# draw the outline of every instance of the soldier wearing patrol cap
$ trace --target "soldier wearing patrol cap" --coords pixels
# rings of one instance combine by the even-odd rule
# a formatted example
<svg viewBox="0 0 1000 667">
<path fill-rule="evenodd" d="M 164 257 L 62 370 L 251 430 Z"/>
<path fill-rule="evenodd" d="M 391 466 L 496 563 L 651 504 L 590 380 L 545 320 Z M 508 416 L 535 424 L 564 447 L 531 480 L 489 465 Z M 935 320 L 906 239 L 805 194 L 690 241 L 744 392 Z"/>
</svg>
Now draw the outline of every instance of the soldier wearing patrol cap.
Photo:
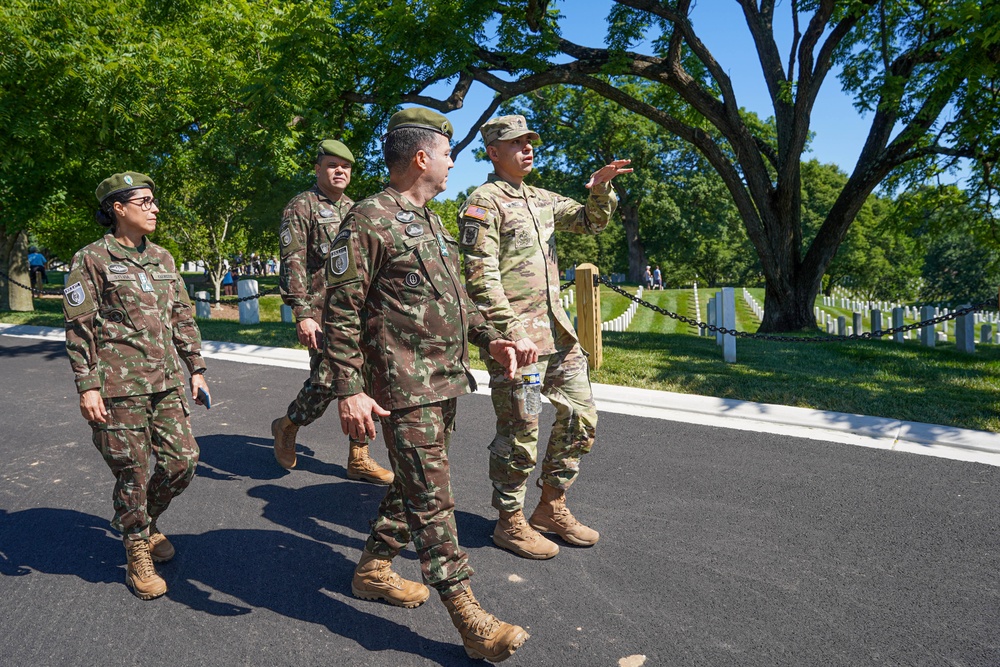
<svg viewBox="0 0 1000 667">
<path fill-rule="evenodd" d="M 468 656 L 499 662 L 509 656 L 529 638 L 522 628 L 502 622 L 483 610 L 467 584 L 472 571 L 457 539 L 447 451 L 456 416 L 456 398 L 475 388 L 469 368 L 468 341 L 488 350 L 497 366 L 513 371 L 517 361 L 513 343 L 501 339 L 468 300 L 461 283 L 458 246 L 426 203 L 445 189 L 451 158 L 452 125 L 440 113 L 415 107 L 395 114 L 390 120 L 382 148 L 389 173 L 389 188 L 356 204 L 340 227 L 328 260 L 324 332 L 327 340 L 325 352 L 333 371 L 333 393 L 338 396 L 342 428 L 355 440 L 376 435 L 372 414 L 380 416 L 395 478 L 384 498 L 353 577 L 352 590 L 356 596 L 410 608 L 421 605 L 430 595 L 425 585 L 403 579 L 391 569 L 391 560 L 412 540 L 418 553 L 423 580 L 436 589 L 462 637 Z"/>
<path fill-rule="evenodd" d="M 577 521 L 566 505 L 565 492 L 578 477 L 580 458 L 592 448 L 598 418 L 589 381 L 588 364 L 573 328 L 559 302 L 560 287 L 554 231 L 597 234 L 606 227 L 618 201 L 609 182 L 619 174 L 631 172 L 628 160 L 616 160 L 594 172 L 585 186 L 591 191 L 586 204 L 522 183 L 533 167 L 533 148 L 540 136 L 529 129 L 523 116 L 511 115 L 492 119 L 481 127 L 483 142 L 494 169 L 487 182 L 472 193 L 459 211 L 460 242 L 464 257 L 468 293 L 486 320 L 516 344 L 520 355 L 536 366 L 544 392 L 557 411 L 542 465 L 541 500 L 529 520 L 523 514 L 527 481 L 537 462 L 538 416 L 517 409 L 518 381 L 504 377 L 503 369 L 486 355 L 496 419 L 496 434 L 490 445 L 489 473 L 493 488 L 492 503 L 500 515 L 492 537 L 495 544 L 525 558 L 546 559 L 555 556 L 560 548 L 540 532 L 554 533 L 573 546 L 591 546 L 598 541 L 599 533 Z"/>
<path fill-rule="evenodd" d="M 355 158 L 345 144 L 336 140 L 327 140 L 320 143 L 315 162 L 316 185 L 292 199 L 284 210 L 279 231 L 281 257 L 280 286 L 283 301 L 292 309 L 299 341 L 308 348 L 310 356 L 310 374 L 295 399 L 288 407 L 285 415 L 272 422 L 271 429 L 274 440 L 274 455 L 279 464 L 287 470 L 296 466 L 296 436 L 299 428 L 310 424 L 322 416 L 333 397 L 330 390 L 331 375 L 329 366 L 322 354 L 322 312 L 325 287 L 324 266 L 330 247 L 344 216 L 354 203 L 345 193 L 350 181 Z M 393 475 L 370 457 L 367 440 L 350 440 L 347 473 L 349 478 L 384 485 L 391 483 Z"/>
<path fill-rule="evenodd" d="M 113 527 L 122 533 L 127 555 L 126 583 L 140 599 L 151 599 L 164 594 L 168 588 L 152 563 L 172 559 L 175 549 L 159 529 L 156 522 L 176 496 L 188 486 L 195 473 L 199 450 L 190 428 L 188 403 L 183 388 L 183 367 L 191 373 L 190 387 L 197 403 L 202 404 L 199 389 L 208 397 L 198 330 L 183 282 L 168 251 L 146 239 L 156 228 L 158 208 L 153 180 L 143 174 L 125 171 L 103 180 L 97 189 L 97 222 L 110 229 L 107 235 L 75 253 L 64 293 L 67 351 L 75 377 L 81 412 L 92 428 L 93 441 L 115 476 Z"/>
</svg>

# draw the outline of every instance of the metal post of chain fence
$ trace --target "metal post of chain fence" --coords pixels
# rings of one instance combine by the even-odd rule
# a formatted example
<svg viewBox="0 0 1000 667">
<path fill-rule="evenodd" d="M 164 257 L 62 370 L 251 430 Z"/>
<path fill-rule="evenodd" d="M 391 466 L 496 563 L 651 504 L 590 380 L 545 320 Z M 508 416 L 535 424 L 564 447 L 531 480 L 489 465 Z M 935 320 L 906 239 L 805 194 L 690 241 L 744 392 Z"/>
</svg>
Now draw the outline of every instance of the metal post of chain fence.
<svg viewBox="0 0 1000 667">
<path fill-rule="evenodd" d="M 251 325 L 260 323 L 259 301 L 256 299 L 243 298 L 259 294 L 258 280 L 252 279 L 244 279 L 239 281 L 237 287 L 238 295 L 241 299 L 238 306 L 239 310 L 239 320 L 241 325 Z"/>
<path fill-rule="evenodd" d="M 581 346 L 589 355 L 589 366 L 591 370 L 599 369 L 603 361 L 602 348 L 601 315 L 600 293 L 598 280 L 603 280 L 607 284 L 611 284 L 607 278 L 601 279 L 598 267 L 589 263 L 584 263 L 576 267 L 575 276 L 577 311 L 577 330 Z"/>
</svg>

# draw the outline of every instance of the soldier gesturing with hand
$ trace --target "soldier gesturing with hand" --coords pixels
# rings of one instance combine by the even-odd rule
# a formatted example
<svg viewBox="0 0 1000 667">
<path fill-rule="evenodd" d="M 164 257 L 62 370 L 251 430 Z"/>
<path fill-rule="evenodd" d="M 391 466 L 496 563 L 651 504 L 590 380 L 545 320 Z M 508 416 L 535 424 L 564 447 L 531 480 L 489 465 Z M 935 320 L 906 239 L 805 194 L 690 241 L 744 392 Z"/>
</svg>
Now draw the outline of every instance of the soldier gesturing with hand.
<svg viewBox="0 0 1000 667">
<path fill-rule="evenodd" d="M 632 170 L 627 159 L 615 160 L 594 172 L 584 186 L 591 191 L 586 204 L 522 183 L 533 168 L 533 146 L 540 136 L 528 128 L 524 116 L 514 115 L 492 119 L 481 127 L 484 145 L 495 170 L 486 183 L 475 190 L 460 209 L 459 223 L 468 292 L 486 320 L 517 345 L 520 365 L 534 364 L 543 392 L 556 408 L 556 418 L 543 459 L 540 481 L 542 498 L 529 520 L 523 514 L 527 482 L 538 458 L 538 415 L 518 410 L 519 379 L 509 380 L 490 357 L 483 355 L 491 375 L 492 399 L 496 415 L 496 434 L 490 445 L 489 475 L 493 486 L 492 504 L 500 514 L 492 539 L 499 546 L 527 559 L 547 559 L 556 555 L 560 547 L 539 532 L 553 533 L 574 546 L 591 546 L 599 540 L 598 532 L 580 523 L 566 508 L 565 493 L 578 477 L 581 457 L 592 449 L 598 419 L 589 380 L 588 364 L 572 326 L 559 302 L 560 290 L 554 231 L 599 234 L 607 225 L 618 201 L 609 181 Z"/>
</svg>

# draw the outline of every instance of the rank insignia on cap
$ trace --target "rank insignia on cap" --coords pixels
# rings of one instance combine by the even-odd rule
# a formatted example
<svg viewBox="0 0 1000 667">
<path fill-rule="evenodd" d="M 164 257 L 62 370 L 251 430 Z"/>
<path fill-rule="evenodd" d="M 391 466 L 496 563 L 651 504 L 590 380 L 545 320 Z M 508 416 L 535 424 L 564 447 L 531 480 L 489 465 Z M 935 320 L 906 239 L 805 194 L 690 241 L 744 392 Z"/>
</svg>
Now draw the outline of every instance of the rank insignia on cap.
<svg viewBox="0 0 1000 667">
<path fill-rule="evenodd" d="M 462 215 L 465 217 L 471 218 L 482 221 L 485 221 L 488 213 L 486 209 L 478 206 L 469 206 Z"/>
<path fill-rule="evenodd" d="M 324 209 L 320 210 L 319 215 L 324 218 L 328 218 L 332 216 L 333 214 L 332 210 L 327 209 Z"/>
<path fill-rule="evenodd" d="M 419 223 L 412 223 L 407 226 L 405 230 L 406 234 L 411 237 L 415 237 L 420 236 L 424 234 L 424 230 L 423 226 Z"/>
<path fill-rule="evenodd" d="M 347 246 L 340 246 L 342 247 L 335 248 L 330 255 L 330 269 L 333 274 L 337 276 L 343 275 L 349 265 L 348 250 Z"/>
<path fill-rule="evenodd" d="M 123 178 L 123 180 L 126 184 L 130 186 L 133 185 L 133 178 L 129 175 L 126 174 Z"/>
<path fill-rule="evenodd" d="M 395 218 L 400 222 L 407 223 L 412 222 L 415 218 L 415 214 L 411 211 L 400 211 L 396 213 Z"/>
<path fill-rule="evenodd" d="M 85 298 L 85 293 L 81 282 L 75 282 L 74 284 L 64 289 L 64 294 L 69 305 L 74 307 L 82 304 Z"/>
</svg>

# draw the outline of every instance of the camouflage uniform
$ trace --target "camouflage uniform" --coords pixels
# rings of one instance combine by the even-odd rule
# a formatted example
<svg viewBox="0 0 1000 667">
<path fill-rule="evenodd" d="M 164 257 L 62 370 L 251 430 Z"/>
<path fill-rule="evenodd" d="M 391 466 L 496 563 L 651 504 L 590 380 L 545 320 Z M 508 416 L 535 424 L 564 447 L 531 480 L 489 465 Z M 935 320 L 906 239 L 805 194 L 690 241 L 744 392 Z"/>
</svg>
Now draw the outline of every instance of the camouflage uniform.
<svg viewBox="0 0 1000 667">
<path fill-rule="evenodd" d="M 116 477 L 113 527 L 132 540 L 150 538 L 149 526 L 187 486 L 195 473 L 199 450 L 189 426 L 189 409 L 183 386 L 182 359 L 189 372 L 204 372 L 205 366 L 200 353 L 200 336 L 183 282 L 168 251 L 146 240 L 144 250 L 123 247 L 110 233 L 75 253 L 65 292 L 66 345 L 79 393 L 99 388 L 108 412 L 107 423 L 91 422 L 93 441 Z M 156 460 L 150 472 L 151 458 Z"/>
<path fill-rule="evenodd" d="M 315 186 L 291 199 L 284 211 L 279 232 L 281 252 L 280 287 L 283 301 L 292 309 L 295 322 L 310 318 L 322 327 L 322 313 L 325 290 L 325 261 L 334 237 L 344 217 L 354 202 L 344 194 L 336 203 Z M 333 397 L 330 391 L 331 374 L 329 366 L 320 350 L 310 349 L 310 374 L 294 401 L 288 406 L 287 415 L 297 425 L 302 426 L 310 424 L 323 415 Z"/>
<path fill-rule="evenodd" d="M 457 539 L 447 454 L 455 419 L 456 397 L 471 392 L 476 385 L 469 368 L 468 341 L 484 347 L 500 336 L 470 304 L 461 283 L 458 246 L 431 210 L 413 205 L 396 191 L 389 189 L 358 203 L 348 215 L 335 240 L 327 263 L 326 352 L 333 370 L 333 394 L 342 398 L 365 391 L 392 415 L 381 419 L 395 478 L 383 501 L 365 548 L 370 553 L 389 561 L 412 539 L 419 554 L 423 579 L 443 596 L 459 591 L 472 572 Z"/>
<path fill-rule="evenodd" d="M 606 227 L 618 201 L 608 182 L 593 186 L 585 206 L 555 193 L 523 184 L 518 189 L 491 173 L 488 182 L 475 190 L 459 210 L 459 226 L 468 292 L 483 316 L 509 340 L 530 339 L 539 349 L 538 371 L 544 377 L 542 391 L 556 407 L 556 417 L 542 465 L 542 483 L 558 489 L 567 489 L 578 476 L 580 458 L 592 448 L 597 420 L 586 359 L 567 315 L 559 303 L 560 291 L 554 231 L 597 234 Z M 490 446 L 490 477 L 494 488 L 492 506 L 508 513 L 523 508 L 526 482 L 537 461 L 538 419 L 517 420 L 511 395 L 519 380 L 506 380 L 499 365 L 484 353 L 490 376 L 497 432 Z"/>
</svg>

